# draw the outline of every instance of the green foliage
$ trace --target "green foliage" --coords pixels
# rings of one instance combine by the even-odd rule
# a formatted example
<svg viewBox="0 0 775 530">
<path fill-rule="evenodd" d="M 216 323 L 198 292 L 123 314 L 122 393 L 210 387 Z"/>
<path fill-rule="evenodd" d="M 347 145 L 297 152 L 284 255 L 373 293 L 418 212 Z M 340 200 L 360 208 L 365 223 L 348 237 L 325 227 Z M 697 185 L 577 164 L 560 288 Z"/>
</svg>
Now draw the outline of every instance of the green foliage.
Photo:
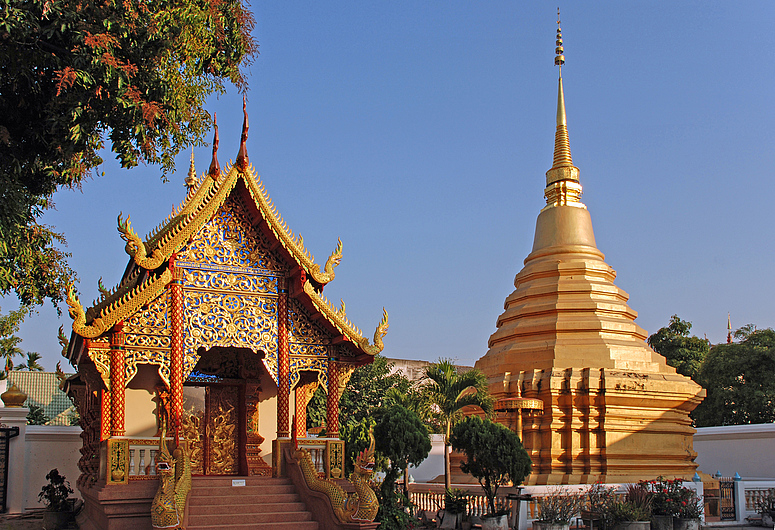
<svg viewBox="0 0 775 530">
<path fill-rule="evenodd" d="M 309 429 L 324 425 L 326 418 L 326 407 L 327 395 L 322 385 L 315 390 L 315 391 L 307 406 L 307 415 L 306 428 Z"/>
<path fill-rule="evenodd" d="M 0 372 L 0 379 L 4 379 L 9 371 L 14 367 L 13 360 L 17 355 L 22 356 L 26 355 L 18 346 L 23 340 L 15 335 L 19 330 L 20 325 L 27 314 L 28 310 L 25 306 L 15 311 L 11 311 L 8 315 L 0 315 L 0 357 L 6 370 Z M 36 353 L 31 353 L 28 355 L 37 356 L 35 360 L 40 359 L 40 355 Z"/>
<path fill-rule="evenodd" d="M 620 502 L 615 502 L 611 505 L 608 519 L 615 525 L 622 522 L 641 521 L 650 521 L 652 512 L 651 506 L 652 502 L 652 496 L 647 483 L 641 482 L 637 484 L 628 484 L 625 499 Z"/>
<path fill-rule="evenodd" d="M 388 391 L 393 388 L 402 393 L 406 393 L 410 386 L 408 379 L 399 373 L 389 373 L 393 365 L 383 355 L 376 355 L 372 363 L 358 368 L 354 371 L 340 399 L 339 418 L 340 428 L 349 423 L 361 424 L 365 418 L 373 416 L 378 409 L 384 406 Z"/>
<path fill-rule="evenodd" d="M 207 95 L 224 92 L 226 79 L 244 91 L 246 84 L 241 68 L 250 62 L 258 46 L 252 37 L 253 19 L 241 0 L 161 0 L 149 3 L 141 0 L 112 1 L 92 0 L 0 0 L 0 177 L 0 296 L 14 291 L 24 305 L 40 304 L 46 297 L 59 302 L 73 273 L 64 262 L 67 255 L 56 247 L 65 241 L 49 228 L 36 221 L 51 204 L 50 197 L 61 186 L 78 186 L 102 161 L 99 152 L 107 140 L 123 167 L 133 167 L 141 163 L 160 164 L 165 174 L 174 167 L 174 156 L 188 145 L 201 145 L 211 119 L 203 107 Z"/>
<path fill-rule="evenodd" d="M 409 465 L 417 466 L 427 457 L 431 449 L 431 444 L 427 429 L 417 414 L 400 405 L 393 405 L 380 412 L 378 420 L 374 429 L 374 434 L 376 442 L 375 448 L 381 455 L 389 460 L 390 464 L 382 485 L 382 497 L 388 499 L 394 494 L 394 485 L 400 474 L 406 470 Z"/>
<path fill-rule="evenodd" d="M 467 492 L 461 489 L 454 488 L 456 489 L 445 489 L 444 500 L 444 510 L 449 513 L 454 514 L 465 513 L 468 503 L 468 499 Z"/>
<path fill-rule="evenodd" d="M 641 521 L 649 521 L 651 517 L 650 512 L 638 505 L 628 501 L 622 501 L 614 504 L 611 508 L 610 516 L 613 521 L 614 525 L 624 522 Z"/>
<path fill-rule="evenodd" d="M 43 367 L 37 362 L 43 357 L 39 353 L 35 352 L 28 352 L 26 355 L 26 360 L 22 363 L 16 365 L 13 369 L 19 371 L 44 371 Z"/>
<path fill-rule="evenodd" d="M 51 420 L 45 415 L 43 407 L 38 406 L 33 404 L 29 404 L 29 411 L 27 417 L 27 425 L 43 425 L 47 424 Z"/>
<path fill-rule="evenodd" d="M 449 450 L 452 427 L 463 418 L 463 408 L 471 406 L 480 407 L 488 416 L 493 410 L 493 400 L 487 390 L 487 379 L 481 371 L 474 369 L 464 372 L 460 372 L 450 359 L 440 359 L 438 363 L 433 364 L 426 368 L 425 373 L 423 392 L 429 404 L 435 408 L 435 415 L 439 424 L 443 426 L 445 435 L 445 488 L 450 488 L 451 484 L 450 473 Z"/>
<path fill-rule="evenodd" d="M 676 368 L 677 372 L 696 380 L 701 366 L 710 348 L 708 341 L 694 336 L 690 336 L 691 322 L 682 320 L 676 315 L 672 315 L 668 326 L 660 329 L 648 338 L 648 344 L 658 353 L 666 358 L 667 364 Z"/>
<path fill-rule="evenodd" d="M 58 469 L 54 468 L 44 477 L 50 482 L 43 486 L 39 495 L 39 501 L 44 502 L 50 511 L 66 511 L 71 508 L 68 500 L 69 494 L 74 492 L 65 476 L 59 474 Z"/>
<path fill-rule="evenodd" d="M 360 452 L 369 447 L 370 443 L 369 430 L 373 428 L 375 423 L 374 418 L 364 418 L 361 423 L 354 423 L 350 422 L 341 426 L 339 433 L 340 437 L 345 443 L 344 459 L 345 463 L 345 474 L 348 476 L 353 472 L 355 459 Z M 386 461 L 378 453 L 375 457 L 375 470 L 386 468 Z"/>
<path fill-rule="evenodd" d="M 488 500 L 490 513 L 496 513 L 494 500 L 499 486 L 510 482 L 517 486 L 530 474 L 532 463 L 519 438 L 516 434 L 504 426 L 472 415 L 456 425 L 452 430 L 451 443 L 454 448 L 465 453 L 466 461 L 460 465 L 463 472 L 469 473 L 479 481 Z"/>
<path fill-rule="evenodd" d="M 378 530 L 405 530 L 415 528 L 417 520 L 410 515 L 412 504 L 408 497 L 399 493 L 393 494 L 386 499 L 383 495 L 382 487 L 376 492 L 379 502 L 379 510 L 376 519 L 380 524 Z"/>
<path fill-rule="evenodd" d="M 767 423 L 775 422 L 775 331 L 768 328 L 761 330 L 738 330 L 734 336 L 744 338 L 739 342 L 716 345 L 712 347 L 698 375 L 698 382 L 707 390 L 707 396 L 692 414 L 697 426 L 710 426 Z"/>
</svg>

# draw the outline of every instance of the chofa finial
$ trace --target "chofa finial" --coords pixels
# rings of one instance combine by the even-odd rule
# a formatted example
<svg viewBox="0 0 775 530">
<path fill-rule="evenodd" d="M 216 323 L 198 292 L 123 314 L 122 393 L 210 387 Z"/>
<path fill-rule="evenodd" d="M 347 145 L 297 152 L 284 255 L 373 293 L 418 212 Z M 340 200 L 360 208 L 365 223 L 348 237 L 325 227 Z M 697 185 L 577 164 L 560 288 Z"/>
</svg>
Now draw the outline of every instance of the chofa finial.
<svg viewBox="0 0 775 530">
<path fill-rule="evenodd" d="M 219 144 L 218 128 L 217 121 L 217 113 L 214 113 L 214 135 L 213 142 L 212 159 L 211 164 L 209 168 L 208 173 L 213 179 L 217 179 L 220 174 L 220 169 L 219 164 L 217 158 L 217 152 Z"/>
<path fill-rule="evenodd" d="M 243 94 L 243 128 L 242 130 L 240 147 L 235 164 L 243 172 L 247 167 L 249 162 L 247 153 L 246 144 L 249 126 L 248 121 L 248 116 L 246 108 L 246 96 Z"/>
<path fill-rule="evenodd" d="M 189 192 L 196 186 L 197 181 L 195 168 L 194 153 L 193 147 L 192 145 L 189 170 L 187 176 L 184 181 L 186 187 Z"/>
</svg>

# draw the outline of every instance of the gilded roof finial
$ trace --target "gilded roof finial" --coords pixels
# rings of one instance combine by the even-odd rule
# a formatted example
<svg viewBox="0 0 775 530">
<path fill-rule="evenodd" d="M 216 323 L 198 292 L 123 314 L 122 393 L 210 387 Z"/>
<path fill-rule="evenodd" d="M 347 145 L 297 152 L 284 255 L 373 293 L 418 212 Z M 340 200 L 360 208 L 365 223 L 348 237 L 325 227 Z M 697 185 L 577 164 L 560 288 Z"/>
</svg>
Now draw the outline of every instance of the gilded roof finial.
<svg viewBox="0 0 775 530">
<path fill-rule="evenodd" d="M 192 145 L 189 170 L 186 178 L 184 182 L 186 187 L 189 192 L 194 188 L 197 182 L 194 159 L 194 151 Z"/>
<path fill-rule="evenodd" d="M 246 98 L 243 94 L 243 128 L 242 130 L 240 147 L 235 164 L 241 171 L 245 171 L 249 163 L 247 154 L 246 143 L 248 136 L 248 116 L 246 108 Z"/>
<path fill-rule="evenodd" d="M 217 113 L 214 113 L 214 135 L 213 142 L 212 159 L 211 164 L 209 168 L 208 173 L 213 179 L 217 179 L 220 174 L 220 169 L 219 164 L 217 158 L 217 152 L 219 144 L 218 128 L 217 121 Z"/>
<path fill-rule="evenodd" d="M 561 70 L 565 62 L 562 34 L 560 23 L 560 13 L 558 9 L 555 56 L 554 62 L 559 68 L 558 92 L 555 143 L 552 168 L 546 173 L 547 186 L 545 192 L 547 207 L 565 205 L 584 207 L 580 200 L 581 192 L 581 187 L 579 183 L 579 170 L 573 164 L 568 137 L 563 85 Z"/>
</svg>

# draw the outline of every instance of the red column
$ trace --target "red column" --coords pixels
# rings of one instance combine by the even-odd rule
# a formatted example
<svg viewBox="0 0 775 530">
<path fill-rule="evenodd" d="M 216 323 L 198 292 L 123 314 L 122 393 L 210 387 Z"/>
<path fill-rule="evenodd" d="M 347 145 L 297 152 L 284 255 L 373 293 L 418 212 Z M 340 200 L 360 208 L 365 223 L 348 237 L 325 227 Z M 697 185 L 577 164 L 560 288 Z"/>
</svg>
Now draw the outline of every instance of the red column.
<svg viewBox="0 0 775 530">
<path fill-rule="evenodd" d="M 328 363 L 327 377 L 328 383 L 328 390 L 326 404 L 326 436 L 332 438 L 338 438 L 339 420 L 339 366 L 337 361 L 333 358 L 329 358 Z"/>
<path fill-rule="evenodd" d="M 184 347 L 183 340 L 184 316 L 184 306 L 182 286 L 183 282 L 183 270 L 175 266 L 175 254 L 169 260 L 169 267 L 172 273 L 172 280 L 169 285 L 169 298 L 171 334 L 170 363 L 170 424 L 167 432 L 174 433 L 176 446 L 179 440 L 180 419 L 182 414 L 183 370 Z"/>
<path fill-rule="evenodd" d="M 111 409 L 111 436 L 123 436 L 125 433 L 125 397 L 126 375 L 124 342 L 123 323 L 120 322 L 115 325 L 110 337 L 110 379 L 111 387 L 110 391 L 111 395 L 110 399 Z"/>
<path fill-rule="evenodd" d="M 277 315 L 278 325 L 278 387 L 277 410 L 277 438 L 290 437 L 289 426 L 289 401 L 290 397 L 289 376 L 290 368 L 289 349 L 288 326 L 288 296 L 287 281 L 281 280 L 281 286 L 278 301 L 278 311 Z"/>
<path fill-rule="evenodd" d="M 306 438 L 306 394 L 306 390 L 303 385 L 298 384 L 295 389 L 295 408 L 296 430 L 296 438 Z"/>
<path fill-rule="evenodd" d="M 100 395 L 100 441 L 110 438 L 112 420 L 111 419 L 112 415 L 111 410 L 111 391 L 100 390 Z"/>
</svg>

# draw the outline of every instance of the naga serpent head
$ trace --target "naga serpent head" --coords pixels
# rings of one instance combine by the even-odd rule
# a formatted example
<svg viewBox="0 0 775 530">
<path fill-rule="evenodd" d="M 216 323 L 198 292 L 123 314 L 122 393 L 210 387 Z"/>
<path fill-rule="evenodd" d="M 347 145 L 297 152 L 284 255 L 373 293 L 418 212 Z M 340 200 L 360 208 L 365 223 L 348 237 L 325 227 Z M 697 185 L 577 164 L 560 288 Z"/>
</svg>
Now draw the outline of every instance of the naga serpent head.
<svg viewBox="0 0 775 530">
<path fill-rule="evenodd" d="M 374 342 L 380 341 L 387 333 L 389 326 L 388 313 L 383 307 L 383 317 L 376 329 L 374 337 Z"/>
<path fill-rule="evenodd" d="M 71 283 L 68 287 L 66 302 L 68 306 L 68 313 L 73 320 L 77 320 L 78 316 L 84 313 L 83 308 L 75 292 L 74 287 Z"/>
<path fill-rule="evenodd" d="M 356 473 L 363 475 L 370 475 L 373 473 L 375 462 L 375 440 L 373 434 L 373 429 L 369 429 L 369 434 L 370 444 L 368 448 L 360 452 L 356 458 L 354 465 Z"/>
</svg>

